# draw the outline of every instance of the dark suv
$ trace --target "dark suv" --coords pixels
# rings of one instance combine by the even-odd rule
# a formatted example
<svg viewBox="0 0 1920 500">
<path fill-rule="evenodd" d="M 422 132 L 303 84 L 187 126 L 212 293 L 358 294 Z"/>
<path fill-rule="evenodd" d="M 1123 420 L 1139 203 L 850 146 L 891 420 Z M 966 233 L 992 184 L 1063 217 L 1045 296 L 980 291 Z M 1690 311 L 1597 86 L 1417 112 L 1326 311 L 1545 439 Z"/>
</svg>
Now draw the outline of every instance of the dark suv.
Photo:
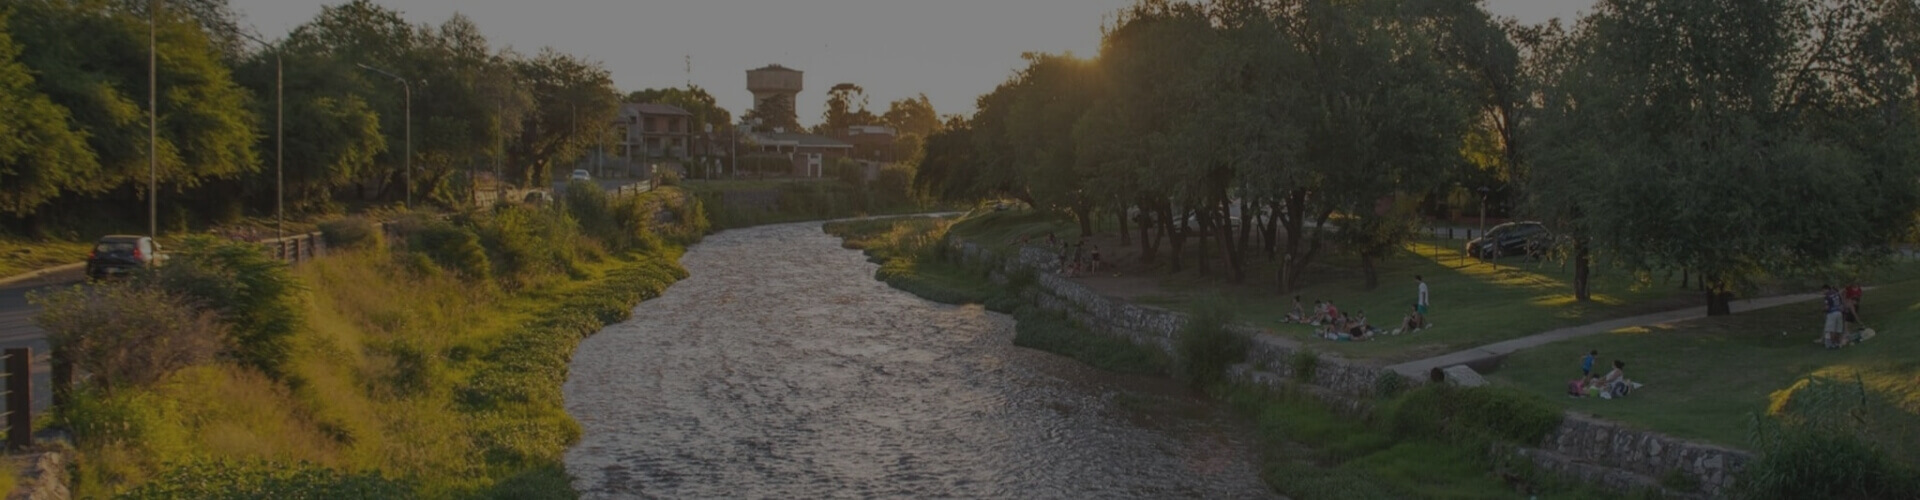
<svg viewBox="0 0 1920 500">
<path fill-rule="evenodd" d="M 1530 222 L 1512 222 L 1498 225 L 1491 229 L 1484 235 L 1467 243 L 1466 250 L 1467 254 L 1481 259 L 1490 260 L 1516 255 L 1539 256 L 1549 248 L 1552 236 L 1542 223 Z"/>
<path fill-rule="evenodd" d="M 90 253 L 86 262 L 85 271 L 88 278 L 101 279 L 127 275 L 139 269 L 157 265 L 164 259 L 157 244 L 150 237 L 133 235 L 110 235 L 100 238 Z"/>
</svg>

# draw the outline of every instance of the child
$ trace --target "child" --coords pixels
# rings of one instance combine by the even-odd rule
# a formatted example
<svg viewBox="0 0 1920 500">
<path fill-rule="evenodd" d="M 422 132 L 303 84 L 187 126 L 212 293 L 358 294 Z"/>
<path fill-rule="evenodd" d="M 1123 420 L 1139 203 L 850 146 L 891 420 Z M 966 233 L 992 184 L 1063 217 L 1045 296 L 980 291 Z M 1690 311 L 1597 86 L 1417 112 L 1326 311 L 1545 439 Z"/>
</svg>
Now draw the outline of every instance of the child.
<svg viewBox="0 0 1920 500">
<path fill-rule="evenodd" d="M 1599 351 L 1593 350 L 1581 359 L 1581 371 L 1584 376 L 1592 376 L 1592 368 Z"/>
</svg>

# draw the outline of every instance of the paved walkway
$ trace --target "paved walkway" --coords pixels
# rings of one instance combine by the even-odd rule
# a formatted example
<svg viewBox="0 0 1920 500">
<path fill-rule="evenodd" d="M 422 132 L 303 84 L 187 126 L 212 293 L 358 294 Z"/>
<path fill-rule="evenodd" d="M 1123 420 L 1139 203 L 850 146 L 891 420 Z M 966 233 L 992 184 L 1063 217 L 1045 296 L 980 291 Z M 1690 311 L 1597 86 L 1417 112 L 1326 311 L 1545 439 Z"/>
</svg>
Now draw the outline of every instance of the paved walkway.
<svg viewBox="0 0 1920 500">
<path fill-rule="evenodd" d="M 1499 357 L 1521 350 L 1565 340 L 1595 335 L 1623 328 L 1677 323 L 1706 317 L 1705 305 L 1686 309 L 1610 320 L 1590 324 L 1557 329 L 1529 336 L 1481 346 L 1434 357 L 1389 366 L 1388 368 L 1418 380 L 1424 380 L 1433 368 L 1444 368 Z M 1735 301 L 1730 304 L 1732 311 L 1736 313 L 1819 299 L 1822 293 L 1809 293 Z"/>
</svg>

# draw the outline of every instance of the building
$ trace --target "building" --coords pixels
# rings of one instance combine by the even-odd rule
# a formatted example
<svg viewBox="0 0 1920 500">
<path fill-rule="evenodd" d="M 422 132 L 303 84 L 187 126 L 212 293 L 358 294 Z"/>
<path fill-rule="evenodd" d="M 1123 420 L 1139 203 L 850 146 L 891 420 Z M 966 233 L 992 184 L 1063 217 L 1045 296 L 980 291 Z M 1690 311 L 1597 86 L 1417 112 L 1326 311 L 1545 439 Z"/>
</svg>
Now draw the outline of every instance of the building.
<svg viewBox="0 0 1920 500">
<path fill-rule="evenodd" d="M 895 162 L 894 147 L 897 134 L 893 127 L 877 125 L 849 127 L 842 139 L 846 142 L 854 146 L 852 154 L 855 159 L 883 164 Z"/>
<path fill-rule="evenodd" d="M 663 104 L 641 103 L 627 103 L 622 105 L 615 124 L 616 134 L 619 138 L 618 154 L 631 161 L 641 162 L 650 159 L 687 159 L 694 153 L 691 148 L 695 133 L 691 130 L 692 114 L 682 108 Z"/>
<path fill-rule="evenodd" d="M 747 133 L 741 146 L 742 154 L 783 155 L 793 161 L 793 175 L 801 177 L 822 177 L 826 175 L 824 167 L 838 158 L 850 158 L 854 150 L 854 145 L 831 138 L 809 134 L 787 133 Z"/>
<path fill-rule="evenodd" d="M 785 110 L 789 123 L 798 123 L 795 109 L 798 105 L 798 94 L 803 90 L 803 72 L 776 64 L 772 64 L 768 66 L 747 71 L 748 89 L 754 96 L 754 108 L 764 117 L 768 112 L 764 106 L 768 100 L 777 97 L 784 97 L 789 108 Z"/>
</svg>

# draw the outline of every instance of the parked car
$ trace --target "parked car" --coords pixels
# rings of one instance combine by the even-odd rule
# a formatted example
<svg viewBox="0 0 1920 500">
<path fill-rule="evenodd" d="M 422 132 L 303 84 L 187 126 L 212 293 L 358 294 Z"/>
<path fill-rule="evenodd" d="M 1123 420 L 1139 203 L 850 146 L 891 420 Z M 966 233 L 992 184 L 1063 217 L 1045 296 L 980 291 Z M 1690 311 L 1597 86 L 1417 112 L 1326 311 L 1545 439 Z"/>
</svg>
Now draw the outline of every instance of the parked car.
<svg viewBox="0 0 1920 500">
<path fill-rule="evenodd" d="M 102 279 L 125 276 L 141 269 L 160 265 L 165 259 L 158 244 L 150 237 L 133 235 L 107 235 L 98 240 L 88 257 L 85 266 L 85 273 L 89 278 Z"/>
<path fill-rule="evenodd" d="M 1521 255 L 1532 256 L 1540 256 L 1550 247 L 1551 235 L 1544 225 L 1538 222 L 1525 221 L 1500 224 L 1487 231 L 1482 237 L 1474 239 L 1468 242 L 1465 249 L 1468 255 L 1487 260 L 1492 260 L 1507 256 Z"/>
<path fill-rule="evenodd" d="M 570 178 L 571 181 L 587 181 L 591 180 L 590 171 L 583 169 L 576 169 L 571 173 Z"/>
</svg>

